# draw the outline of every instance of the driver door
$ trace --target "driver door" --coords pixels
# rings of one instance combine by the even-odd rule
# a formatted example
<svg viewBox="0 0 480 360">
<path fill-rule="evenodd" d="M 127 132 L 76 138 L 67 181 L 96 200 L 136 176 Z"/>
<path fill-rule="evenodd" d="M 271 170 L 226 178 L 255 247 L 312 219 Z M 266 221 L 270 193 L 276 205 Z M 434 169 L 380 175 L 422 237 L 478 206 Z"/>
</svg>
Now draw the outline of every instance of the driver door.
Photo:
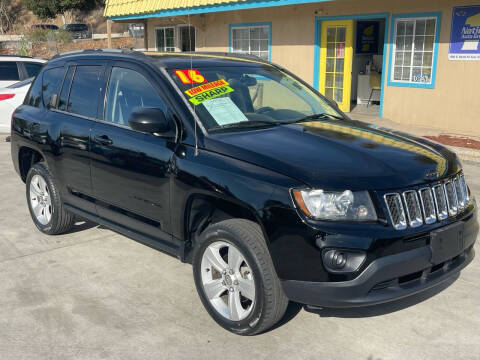
<svg viewBox="0 0 480 360">
<path fill-rule="evenodd" d="M 107 82 L 104 108 L 102 121 L 96 123 L 92 130 L 91 149 L 91 169 L 92 185 L 97 207 L 97 212 L 100 217 L 125 227 L 161 240 L 170 238 L 170 180 L 169 167 L 173 154 L 165 139 L 136 131 L 130 128 L 128 120 L 132 112 L 143 107 L 158 108 L 167 111 L 166 106 L 159 88 L 149 80 L 150 76 L 140 67 L 132 63 L 116 62 L 107 67 L 106 74 Z"/>
</svg>

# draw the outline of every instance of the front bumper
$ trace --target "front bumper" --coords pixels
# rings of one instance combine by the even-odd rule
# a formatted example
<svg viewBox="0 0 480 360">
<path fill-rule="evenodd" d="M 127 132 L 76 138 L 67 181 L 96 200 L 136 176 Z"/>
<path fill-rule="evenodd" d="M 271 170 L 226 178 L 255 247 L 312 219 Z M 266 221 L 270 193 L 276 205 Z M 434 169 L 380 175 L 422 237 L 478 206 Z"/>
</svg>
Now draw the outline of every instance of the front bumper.
<svg viewBox="0 0 480 360">
<path fill-rule="evenodd" d="M 331 307 L 348 307 L 365 306 L 392 301 L 424 291 L 441 283 L 456 274 L 473 260 L 475 252 L 474 245 L 478 232 L 478 224 L 476 216 L 472 216 L 469 220 L 465 221 L 465 229 L 463 241 L 464 246 L 460 253 L 452 254 L 451 258 L 439 264 L 432 263 L 432 252 L 430 246 L 425 246 L 396 254 L 379 258 L 370 263 L 366 269 L 357 277 L 353 280 L 336 282 L 316 282 L 289 280 L 283 280 L 282 285 L 286 296 L 293 301 L 314 306 Z"/>
</svg>

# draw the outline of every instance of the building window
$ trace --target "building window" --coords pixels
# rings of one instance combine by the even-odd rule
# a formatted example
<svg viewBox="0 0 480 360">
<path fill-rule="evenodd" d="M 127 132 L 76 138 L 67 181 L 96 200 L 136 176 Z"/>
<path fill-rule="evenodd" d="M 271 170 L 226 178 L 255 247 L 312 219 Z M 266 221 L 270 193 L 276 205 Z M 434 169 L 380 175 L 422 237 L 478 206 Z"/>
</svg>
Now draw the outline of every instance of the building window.
<svg viewBox="0 0 480 360">
<path fill-rule="evenodd" d="M 245 25 L 239 24 L 239 25 L 230 25 L 230 38 L 231 46 L 230 51 L 234 53 L 251 54 L 266 60 L 269 60 L 270 56 L 271 32 L 271 24 L 257 24 Z"/>
<path fill-rule="evenodd" d="M 175 52 L 175 31 L 173 27 L 165 27 L 161 28 L 155 28 L 156 42 L 156 50 L 160 52 Z"/>
<path fill-rule="evenodd" d="M 427 87 L 434 88 L 435 68 L 438 45 L 438 28 L 440 24 L 439 14 L 435 16 L 416 17 L 410 16 L 406 17 L 398 16 L 392 18 L 392 45 L 391 62 L 389 78 L 389 85 Z"/>
<path fill-rule="evenodd" d="M 192 26 L 181 26 L 178 28 L 179 32 L 179 43 L 180 51 L 185 52 L 195 51 L 196 47 L 195 45 L 196 43 L 196 32 L 194 27 Z"/>
</svg>

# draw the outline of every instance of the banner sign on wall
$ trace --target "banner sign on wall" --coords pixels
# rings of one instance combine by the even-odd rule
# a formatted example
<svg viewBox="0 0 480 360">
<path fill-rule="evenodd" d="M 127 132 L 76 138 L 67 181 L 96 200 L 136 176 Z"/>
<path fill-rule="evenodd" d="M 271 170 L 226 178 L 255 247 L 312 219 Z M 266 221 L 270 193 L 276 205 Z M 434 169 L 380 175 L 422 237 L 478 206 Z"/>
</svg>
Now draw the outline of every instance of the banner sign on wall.
<svg viewBox="0 0 480 360">
<path fill-rule="evenodd" d="M 357 21 L 357 28 L 356 53 L 361 54 L 378 54 L 379 34 L 379 22 L 373 21 Z"/>
<path fill-rule="evenodd" d="M 480 5 L 476 6 L 466 6 L 453 8 L 452 22 L 449 53 L 449 60 L 480 60 Z"/>
</svg>

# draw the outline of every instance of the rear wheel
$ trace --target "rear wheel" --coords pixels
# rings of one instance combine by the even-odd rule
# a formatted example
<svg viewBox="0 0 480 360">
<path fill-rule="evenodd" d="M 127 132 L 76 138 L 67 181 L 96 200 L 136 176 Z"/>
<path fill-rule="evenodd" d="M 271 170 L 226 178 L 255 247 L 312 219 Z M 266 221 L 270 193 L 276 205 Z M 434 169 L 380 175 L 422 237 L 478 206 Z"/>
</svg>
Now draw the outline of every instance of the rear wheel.
<svg viewBox="0 0 480 360">
<path fill-rule="evenodd" d="M 26 183 L 26 195 L 29 208 L 32 219 L 39 230 L 50 235 L 61 234 L 71 229 L 75 221 L 75 216 L 64 210 L 62 201 L 61 201 L 59 192 L 54 183 L 53 178 L 43 163 L 37 163 L 32 166 L 27 174 Z"/>
<path fill-rule="evenodd" d="M 198 292 L 203 304 L 213 319 L 223 327 L 232 332 L 243 335 L 252 335 L 265 331 L 279 321 L 285 312 L 288 302 L 274 269 L 270 255 L 260 228 L 256 223 L 242 219 L 231 219 L 212 225 L 205 230 L 195 251 L 193 265 L 194 277 Z"/>
</svg>

